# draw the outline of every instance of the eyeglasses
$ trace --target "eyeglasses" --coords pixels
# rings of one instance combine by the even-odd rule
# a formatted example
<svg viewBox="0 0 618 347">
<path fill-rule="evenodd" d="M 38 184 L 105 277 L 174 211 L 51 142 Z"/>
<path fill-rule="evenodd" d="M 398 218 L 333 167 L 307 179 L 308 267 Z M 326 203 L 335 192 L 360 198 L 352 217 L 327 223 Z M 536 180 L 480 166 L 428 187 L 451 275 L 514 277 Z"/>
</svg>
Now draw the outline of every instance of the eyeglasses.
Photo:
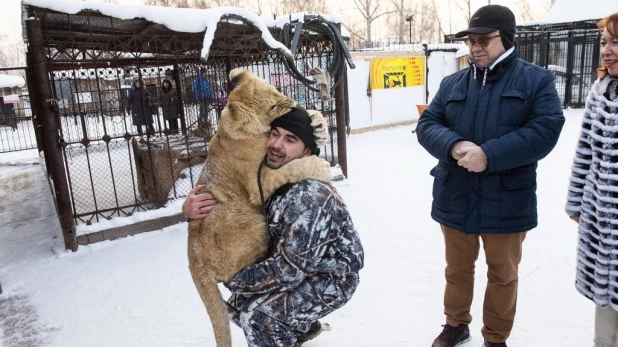
<svg viewBox="0 0 618 347">
<path fill-rule="evenodd" d="M 491 39 L 496 38 L 502 36 L 499 34 L 492 36 L 481 36 L 477 39 L 466 39 L 466 44 L 470 47 L 474 47 L 477 43 L 481 45 L 483 48 L 487 47 Z"/>
</svg>

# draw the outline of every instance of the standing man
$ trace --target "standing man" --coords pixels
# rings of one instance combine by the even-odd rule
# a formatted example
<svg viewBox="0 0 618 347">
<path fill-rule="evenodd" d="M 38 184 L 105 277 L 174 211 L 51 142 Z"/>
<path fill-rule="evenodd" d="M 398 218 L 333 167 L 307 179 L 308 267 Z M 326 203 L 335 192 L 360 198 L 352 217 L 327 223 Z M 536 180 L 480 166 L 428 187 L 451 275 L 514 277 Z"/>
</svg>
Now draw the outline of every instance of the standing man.
<svg viewBox="0 0 618 347">
<path fill-rule="evenodd" d="M 206 77 L 206 70 L 203 66 L 200 70 L 199 75 L 194 80 L 192 86 L 192 92 L 198 105 L 198 128 L 210 135 L 211 126 L 208 114 L 209 107 L 212 102 L 214 95 L 211 84 Z"/>
<path fill-rule="evenodd" d="M 304 180 L 293 184 L 288 184 L 278 189 L 265 203 L 265 216 L 271 241 L 270 252 L 267 258 L 240 271 L 226 286 L 233 294 L 228 301 L 230 315 L 233 321 L 243 329 L 249 347 L 295 347 L 317 336 L 322 329 L 319 319 L 342 307 L 351 299 L 359 283 L 359 271 L 363 267 L 364 253 L 361 243 L 344 201 L 330 184 L 313 180 Z M 307 111 L 300 107 L 294 107 L 290 112 L 273 121 L 271 131 L 266 143 L 267 153 L 263 163 L 271 169 L 281 168 L 292 160 L 319 154 L 310 117 Z M 210 194 L 194 194 L 203 187 L 197 185 L 190 193 L 183 206 L 185 216 L 192 219 L 201 218 L 216 205 Z"/>
<path fill-rule="evenodd" d="M 432 218 L 440 224 L 444 236 L 446 257 L 444 307 L 446 323 L 442 332 L 433 342 L 432 347 L 454 347 L 470 339 L 468 326 L 472 319 L 470 312 L 473 296 L 475 263 L 482 241 L 488 268 L 488 280 L 483 307 L 483 327 L 481 331 L 487 347 L 504 347 L 512 329 L 516 310 L 519 265 L 522 253 L 522 245 L 527 231 L 537 226 L 536 182 L 536 163 L 548 154 L 556 144 L 564 122 L 563 113 L 552 75 L 549 71 L 519 59 L 517 45 L 513 43 L 516 27 L 514 14 L 506 7 L 498 5 L 487 5 L 475 12 L 470 21 L 468 29 L 458 33 L 456 37 L 466 36 L 470 51 L 469 68 L 446 77 L 441 83 L 439 91 L 421 117 L 416 130 L 419 143 L 440 162 L 429 173 L 434 176 Z"/>
</svg>

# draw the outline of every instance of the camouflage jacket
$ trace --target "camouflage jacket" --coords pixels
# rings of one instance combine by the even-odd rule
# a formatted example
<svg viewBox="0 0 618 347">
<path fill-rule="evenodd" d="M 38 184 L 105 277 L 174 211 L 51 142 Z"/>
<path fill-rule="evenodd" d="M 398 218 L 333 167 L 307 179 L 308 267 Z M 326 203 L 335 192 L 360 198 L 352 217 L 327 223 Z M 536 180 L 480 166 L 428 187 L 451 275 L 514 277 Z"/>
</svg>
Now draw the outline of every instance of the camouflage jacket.
<svg viewBox="0 0 618 347">
<path fill-rule="evenodd" d="M 356 289 L 359 280 L 358 273 L 363 266 L 364 252 L 358 235 L 355 229 L 345 203 L 336 191 L 330 184 L 311 180 L 305 180 L 295 184 L 282 187 L 266 201 L 266 215 L 271 243 L 270 255 L 265 259 L 240 271 L 226 286 L 235 294 L 252 294 L 290 291 L 307 283 L 322 300 L 347 301 Z"/>
</svg>

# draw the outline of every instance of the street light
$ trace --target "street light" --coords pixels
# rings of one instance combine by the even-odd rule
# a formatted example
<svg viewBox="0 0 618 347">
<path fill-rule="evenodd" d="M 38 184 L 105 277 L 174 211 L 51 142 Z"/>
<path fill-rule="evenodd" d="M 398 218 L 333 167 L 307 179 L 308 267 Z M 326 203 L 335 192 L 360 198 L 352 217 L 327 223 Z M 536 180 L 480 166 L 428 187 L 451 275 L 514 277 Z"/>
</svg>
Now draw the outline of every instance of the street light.
<svg viewBox="0 0 618 347">
<path fill-rule="evenodd" d="M 409 22 L 409 44 L 411 44 L 412 34 L 412 23 L 414 16 L 414 14 L 410 14 L 406 16 L 406 21 Z"/>
</svg>

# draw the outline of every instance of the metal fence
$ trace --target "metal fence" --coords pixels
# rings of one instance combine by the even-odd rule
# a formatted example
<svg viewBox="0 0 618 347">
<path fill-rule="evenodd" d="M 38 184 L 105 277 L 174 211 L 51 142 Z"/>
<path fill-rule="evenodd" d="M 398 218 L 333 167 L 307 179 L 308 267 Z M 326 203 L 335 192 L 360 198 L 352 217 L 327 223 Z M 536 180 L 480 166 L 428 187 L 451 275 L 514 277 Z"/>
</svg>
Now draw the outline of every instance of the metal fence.
<svg viewBox="0 0 618 347">
<path fill-rule="evenodd" d="M 555 77 L 555 82 L 563 107 L 570 107 L 579 108 L 584 107 L 587 94 L 597 77 L 597 69 L 600 65 L 600 33 L 597 27 L 597 20 L 590 20 L 570 23 L 543 25 L 522 26 L 518 27 L 515 39 L 519 46 L 520 58 L 552 71 Z M 445 38 L 446 42 L 462 41 L 448 34 Z"/>
<path fill-rule="evenodd" d="M 139 19 L 123 20 L 88 11 L 75 14 L 66 14 L 30 6 L 31 15 L 38 18 L 38 22 L 26 22 L 32 52 L 42 48 L 45 56 L 29 56 L 29 66 L 36 67 L 34 74 L 43 81 L 48 75 L 53 112 L 59 132 L 58 144 L 61 148 L 70 199 L 56 198 L 70 201 L 71 216 L 76 224 L 87 224 L 164 206 L 172 200 L 183 197 L 195 185 L 207 154 L 208 141 L 216 131 L 217 124 L 231 87 L 228 83 L 228 71 L 237 67 L 249 69 L 307 108 L 321 110 L 329 124 L 330 138 L 321 155 L 334 164 L 338 163 L 337 110 L 340 101 L 321 101 L 318 93 L 296 79 L 286 68 L 281 56 L 265 44 L 256 30 L 235 20 L 219 24 L 207 64 L 201 64 L 197 55 L 202 45 L 204 33 L 178 33 L 158 24 Z M 294 65 L 304 77 L 313 66 L 328 66 L 333 58 L 333 44 L 324 36 L 313 33 L 301 35 Z M 128 92 L 134 80 L 142 80 L 150 96 L 144 105 L 152 130 L 147 125 L 142 136 L 128 110 Z M 179 103 L 179 127 L 177 131 L 164 119 L 161 104 L 161 84 L 164 79 L 170 80 L 177 92 Z M 201 99 L 194 93 L 195 79 L 203 74 L 211 85 L 212 97 Z M 45 113 L 46 103 L 43 99 L 38 103 L 41 113 Z M 56 170 L 54 182 L 63 174 Z M 46 148 L 46 159 L 53 148 Z M 40 87 L 34 82 L 31 92 Z M 65 220 L 66 229 L 71 227 Z"/>
<path fill-rule="evenodd" d="M 77 81 L 67 76 L 82 75 L 79 71 L 53 71 L 52 85 L 57 85 L 55 97 L 59 101 L 58 116 L 62 136 L 64 157 L 76 221 L 88 224 L 113 217 L 130 215 L 136 212 L 164 206 L 168 201 L 184 197 L 197 182 L 202 164 L 207 155 L 207 143 L 214 134 L 228 95 L 227 74 L 225 67 L 214 64 L 205 66 L 193 63 L 177 63 L 174 71 L 165 66 L 156 66 L 127 69 L 92 69 Z M 310 90 L 285 71 L 276 54 L 265 63 L 236 61 L 232 66 L 249 69 L 307 108 L 321 110 L 329 125 L 330 139 L 321 152 L 324 158 L 335 164 L 337 160 L 337 146 L 336 119 L 332 102 L 321 102 L 318 94 Z M 154 133 L 139 136 L 130 114 L 126 113 L 128 84 L 123 84 L 125 79 L 129 82 L 141 75 L 152 98 L 149 107 Z M 160 99 L 161 82 L 170 70 L 175 77 L 173 81 L 181 100 L 180 132 L 172 131 L 163 116 Z M 209 101 L 197 100 L 192 91 L 193 82 L 200 73 L 204 69 L 215 97 Z M 303 71 L 313 66 L 311 60 L 326 58 L 306 56 L 296 62 Z M 114 77 L 117 88 L 103 87 L 104 81 Z"/>
<path fill-rule="evenodd" d="M 414 42 L 401 42 L 398 40 L 387 40 L 368 42 L 357 38 L 353 38 L 352 40 L 347 43 L 347 45 L 350 51 L 359 51 L 357 52 L 367 51 L 423 51 L 426 44 L 422 43 Z"/>
<path fill-rule="evenodd" d="M 24 84 L 16 83 L 0 89 L 0 162 L 5 163 L 18 163 L 31 160 L 32 156 L 37 157 L 31 153 L 36 152 L 37 142 L 34 124 L 35 120 L 33 116 L 30 100 L 30 96 L 26 87 L 27 71 L 26 67 L 12 67 L 10 68 L 0 68 L 0 74 L 7 78 L 16 77 L 16 81 L 23 80 Z M 29 151 L 29 155 L 24 155 L 24 151 Z"/>
</svg>

